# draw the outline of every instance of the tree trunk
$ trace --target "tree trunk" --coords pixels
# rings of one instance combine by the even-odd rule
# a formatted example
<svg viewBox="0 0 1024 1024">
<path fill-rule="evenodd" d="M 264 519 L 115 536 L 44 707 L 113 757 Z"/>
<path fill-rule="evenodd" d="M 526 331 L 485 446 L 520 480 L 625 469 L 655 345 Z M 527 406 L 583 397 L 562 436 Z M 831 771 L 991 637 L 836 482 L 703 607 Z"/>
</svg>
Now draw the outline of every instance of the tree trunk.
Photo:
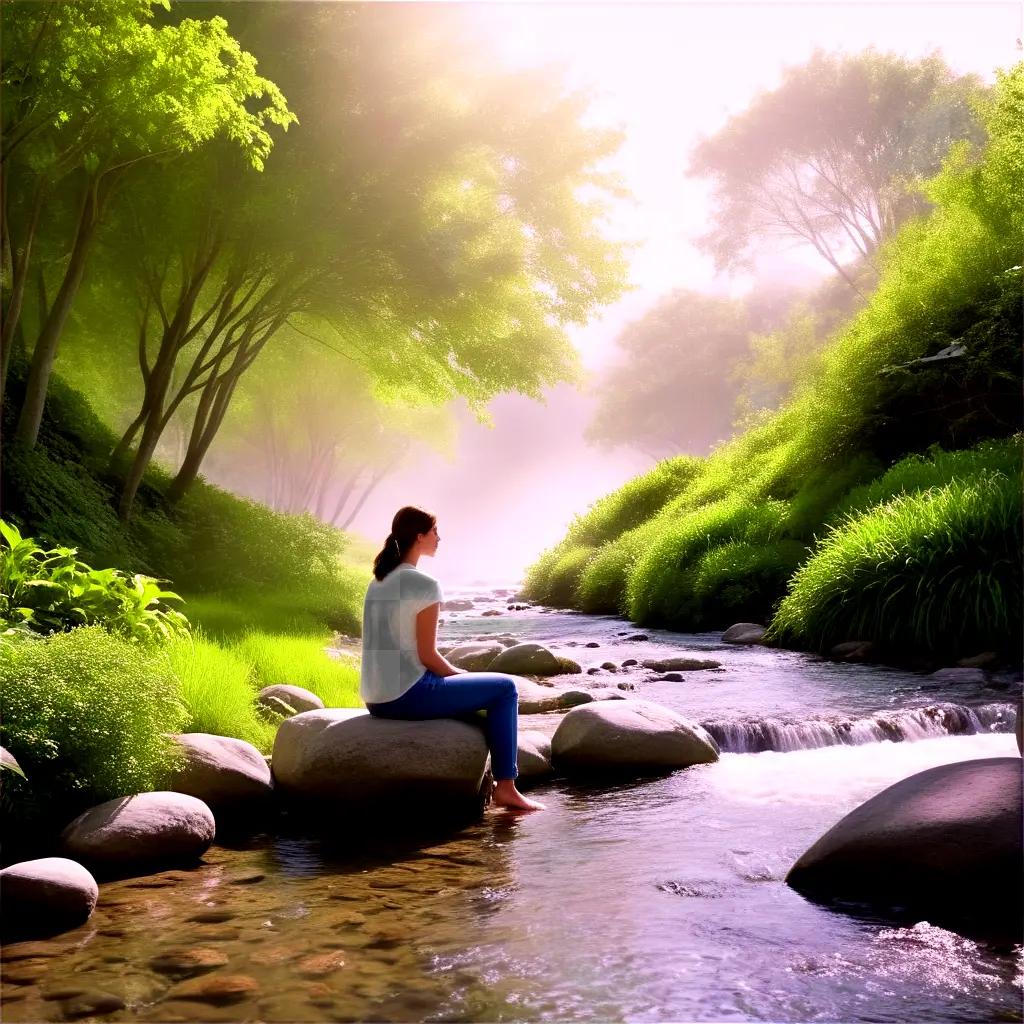
<svg viewBox="0 0 1024 1024">
<path fill-rule="evenodd" d="M 98 221 L 99 211 L 98 182 L 91 182 L 83 202 L 70 259 L 60 288 L 54 300 L 35 344 L 24 400 L 17 426 L 16 440 L 33 449 L 38 438 L 50 377 L 64 326 L 84 273 L 89 249 Z"/>
<path fill-rule="evenodd" d="M 23 243 L 23 253 L 20 260 L 16 259 L 10 239 L 8 219 L 4 209 L 4 235 L 5 257 L 10 259 L 12 284 L 10 297 L 3 314 L 3 322 L 0 328 L 0 403 L 6 384 L 7 374 L 20 320 L 26 282 L 28 278 L 32 252 L 41 206 L 42 190 L 37 188 L 30 220 Z M 3 201 L 6 207 L 6 184 L 5 180 Z"/>
<path fill-rule="evenodd" d="M 130 469 L 123 485 L 118 505 L 118 514 L 120 519 L 125 522 L 129 520 L 136 496 L 144 475 L 159 441 L 163 427 L 160 416 L 156 415 L 155 411 L 147 419 L 140 443 L 135 452 Z"/>
</svg>

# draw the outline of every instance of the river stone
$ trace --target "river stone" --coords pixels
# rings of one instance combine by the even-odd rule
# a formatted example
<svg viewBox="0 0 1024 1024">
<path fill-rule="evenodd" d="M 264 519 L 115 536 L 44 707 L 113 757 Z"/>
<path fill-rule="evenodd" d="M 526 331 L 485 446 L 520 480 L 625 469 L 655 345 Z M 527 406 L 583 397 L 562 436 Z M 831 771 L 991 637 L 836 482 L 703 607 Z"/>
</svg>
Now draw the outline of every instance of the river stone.
<svg viewBox="0 0 1024 1024">
<path fill-rule="evenodd" d="M 722 641 L 729 643 L 750 645 L 761 643 L 767 628 L 757 623 L 741 622 L 731 626 L 722 634 Z"/>
<path fill-rule="evenodd" d="M 214 814 L 203 801 L 185 793 L 158 791 L 113 799 L 88 810 L 72 821 L 61 834 L 61 845 L 66 853 L 92 867 L 113 872 L 145 866 L 153 870 L 198 860 L 214 840 L 215 829 Z"/>
<path fill-rule="evenodd" d="M 45 934 L 79 925 L 91 916 L 98 898 L 98 886 L 92 874 L 76 861 L 61 857 L 47 857 L 14 864 L 0 871 L 0 888 L 3 905 L 3 930 L 6 938 Z"/>
<path fill-rule="evenodd" d="M 984 684 L 989 680 L 986 674 L 981 668 L 961 667 L 950 667 L 941 669 L 930 674 L 930 678 L 935 681 L 953 685 L 964 684 L 969 685 Z"/>
<path fill-rule="evenodd" d="M 217 1006 L 228 1005 L 244 1000 L 256 994 L 259 990 L 259 985 L 254 979 L 246 975 L 217 973 L 185 980 L 172 987 L 165 995 L 165 1000 L 180 1000 L 195 1001 Z"/>
<path fill-rule="evenodd" d="M 525 730 L 519 732 L 517 757 L 518 775 L 517 779 L 521 783 L 532 782 L 552 774 L 551 753 L 551 739 L 538 730 Z"/>
<path fill-rule="evenodd" d="M 363 709 L 332 708 L 300 714 L 283 722 L 276 735 L 272 761 L 274 777 L 279 791 L 307 802 L 328 801 L 332 807 L 340 804 L 414 807 L 467 805 L 478 798 L 483 781 L 488 752 L 484 734 L 478 726 L 454 719 L 410 721 L 375 718 Z"/>
<path fill-rule="evenodd" d="M 207 947 L 193 947 L 168 950 L 152 958 L 149 964 L 152 970 L 179 980 L 207 973 L 225 965 L 230 961 L 224 950 Z"/>
<path fill-rule="evenodd" d="M 217 810 L 230 810 L 240 805 L 246 807 L 269 798 L 273 792 L 271 772 L 264 757 L 256 747 L 240 739 L 204 733 L 177 734 L 174 738 L 185 753 L 185 764 L 173 777 L 169 788 L 176 792 L 188 794 L 201 800 Z"/>
<path fill-rule="evenodd" d="M 575 773 L 625 773 L 656 772 L 716 761 L 718 757 L 718 745 L 703 728 L 668 709 L 649 701 L 631 700 L 619 702 L 603 701 L 573 709 L 564 716 L 552 739 L 552 756 L 556 768 Z"/>
<path fill-rule="evenodd" d="M 565 710 L 593 701 L 593 696 L 589 693 L 579 690 L 561 690 L 539 684 L 527 679 L 517 677 L 515 681 L 518 694 L 518 706 L 520 714 L 537 714 Z"/>
<path fill-rule="evenodd" d="M 693 671 L 718 668 L 722 664 L 718 661 L 707 659 L 697 659 L 681 657 L 652 660 L 650 659 L 642 662 L 643 667 L 662 672 L 671 671 L 669 672 Z"/>
<path fill-rule="evenodd" d="M 854 662 L 872 661 L 876 659 L 878 655 L 877 647 L 872 641 L 860 640 L 855 640 L 837 644 L 830 649 L 830 657 L 835 660 Z"/>
<path fill-rule="evenodd" d="M 453 664 L 469 672 L 478 672 L 487 671 L 492 662 L 504 649 L 503 645 L 496 643 L 465 643 L 452 648 L 445 657 Z"/>
<path fill-rule="evenodd" d="M 523 675 L 546 676 L 560 674 L 565 671 L 559 660 L 551 651 L 539 644 L 526 642 L 515 644 L 501 652 L 490 665 L 489 671 Z"/>
<path fill-rule="evenodd" d="M 909 906 L 933 923 L 965 916 L 1021 930 L 1020 908 L 1022 897 L 1022 761 L 1018 758 L 992 758 L 941 765 L 902 779 L 851 811 L 806 851 L 793 866 L 785 879 L 794 889 L 813 898 L 853 900 L 878 905 Z"/>
<path fill-rule="evenodd" d="M 323 700 L 315 694 L 304 688 L 287 684 L 275 684 L 262 689 L 257 696 L 257 704 L 267 704 L 272 699 L 282 701 L 297 713 L 313 710 L 321 709 L 325 707 Z M 272 709 L 277 710 L 277 704 L 271 704 Z"/>
<path fill-rule="evenodd" d="M 441 604 L 441 610 L 450 611 L 457 611 L 472 610 L 474 601 L 465 599 L 455 599 L 446 601 Z"/>
</svg>

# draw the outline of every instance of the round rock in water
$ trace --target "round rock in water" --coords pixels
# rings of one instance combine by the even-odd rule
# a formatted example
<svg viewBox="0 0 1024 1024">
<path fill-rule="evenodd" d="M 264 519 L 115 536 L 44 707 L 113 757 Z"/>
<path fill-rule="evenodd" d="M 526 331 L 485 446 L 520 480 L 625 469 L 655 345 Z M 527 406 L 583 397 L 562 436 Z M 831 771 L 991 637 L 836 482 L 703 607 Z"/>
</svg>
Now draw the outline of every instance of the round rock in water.
<svg viewBox="0 0 1024 1024">
<path fill-rule="evenodd" d="M 851 811 L 801 856 L 785 879 L 797 891 L 814 898 L 850 900 L 880 906 L 910 907 L 934 924 L 965 919 L 1021 932 L 1022 870 L 1022 761 L 1018 758 L 993 758 L 942 765 L 901 780 Z"/>
<path fill-rule="evenodd" d="M 551 752 L 551 740 L 542 732 L 535 730 L 519 731 L 518 738 L 517 765 L 519 774 L 517 778 L 520 783 L 532 782 L 552 775 Z"/>
<path fill-rule="evenodd" d="M 240 739 L 204 733 L 186 733 L 174 737 L 186 756 L 184 765 L 174 776 L 170 786 L 172 790 L 196 797 L 217 810 L 229 810 L 240 805 L 246 807 L 270 798 L 273 791 L 271 772 L 264 757 L 256 747 Z"/>
<path fill-rule="evenodd" d="M 445 656 L 451 663 L 469 672 L 475 672 L 486 671 L 498 655 L 505 649 L 501 643 L 465 643 L 452 648 Z"/>
<path fill-rule="evenodd" d="M 190 795 L 174 792 L 150 792 L 110 800 L 85 812 L 68 825 L 61 836 L 62 849 L 69 855 L 95 869 L 114 873 L 141 867 L 157 870 L 197 861 L 211 844 L 215 834 L 215 821 L 212 811 L 204 802 Z"/>
<path fill-rule="evenodd" d="M 282 722 L 276 736 L 272 761 L 274 777 L 278 791 L 306 802 L 326 802 L 334 808 L 340 804 L 421 809 L 452 805 L 466 806 L 480 795 L 488 752 L 483 732 L 477 725 L 454 719 L 407 721 L 376 718 L 364 710 L 332 708 L 300 715 Z"/>
<path fill-rule="evenodd" d="M 91 873 L 76 861 L 60 857 L 48 857 L 14 864 L 0 871 L 0 889 L 3 905 L 3 931 L 6 939 L 52 934 L 56 931 L 77 926 L 89 918 L 95 908 L 98 896 L 98 886 Z"/>
<path fill-rule="evenodd" d="M 594 698 L 592 694 L 579 690 L 560 690 L 548 685 L 542 685 L 524 678 L 516 678 L 519 714 L 539 714 L 570 709 L 579 705 L 592 702 Z"/>
<path fill-rule="evenodd" d="M 931 673 L 929 678 L 934 681 L 954 685 L 960 684 L 969 685 L 984 685 L 988 679 L 986 672 L 981 668 L 963 667 L 947 667 Z"/>
<path fill-rule="evenodd" d="M 669 709 L 648 701 L 631 700 L 621 702 L 603 701 L 573 709 L 564 716 L 552 738 L 552 756 L 555 767 L 577 774 L 626 774 L 665 771 L 718 760 L 718 747 L 713 738 L 699 725 L 689 721 Z"/>
<path fill-rule="evenodd" d="M 275 711 L 279 711 L 279 701 L 283 702 L 297 713 L 302 713 L 306 711 L 321 709 L 325 707 L 323 700 L 310 691 L 301 687 L 285 684 L 276 684 L 262 689 L 257 696 L 257 703 L 269 707 Z"/>
<path fill-rule="evenodd" d="M 766 631 L 766 626 L 754 623 L 736 623 L 727 629 L 722 636 L 723 642 L 738 644 L 757 644 L 761 642 Z"/>
<path fill-rule="evenodd" d="M 559 674 L 569 671 L 551 651 L 539 644 L 533 643 L 519 643 L 502 651 L 489 666 L 489 671 L 523 675 L 546 676 Z"/>
</svg>

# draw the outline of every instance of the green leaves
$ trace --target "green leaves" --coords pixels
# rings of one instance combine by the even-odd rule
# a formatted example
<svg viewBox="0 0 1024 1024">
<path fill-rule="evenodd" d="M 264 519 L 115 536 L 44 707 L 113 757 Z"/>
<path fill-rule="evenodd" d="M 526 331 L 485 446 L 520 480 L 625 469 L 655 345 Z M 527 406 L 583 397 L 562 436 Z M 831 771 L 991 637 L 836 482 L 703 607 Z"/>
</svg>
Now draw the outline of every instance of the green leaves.
<svg viewBox="0 0 1024 1024">
<path fill-rule="evenodd" d="M 181 612 L 171 607 L 169 602 L 182 602 L 176 593 L 162 589 L 157 580 L 138 574 L 133 576 L 111 568 L 96 570 L 78 560 L 76 549 L 67 546 L 44 550 L 29 538 L 23 538 L 15 526 L 0 520 L 0 533 L 5 544 L 0 551 L 0 632 L 9 635 L 28 632 L 47 634 L 82 625 L 98 624 L 134 640 L 154 645 L 188 632 L 188 621 Z"/>
</svg>

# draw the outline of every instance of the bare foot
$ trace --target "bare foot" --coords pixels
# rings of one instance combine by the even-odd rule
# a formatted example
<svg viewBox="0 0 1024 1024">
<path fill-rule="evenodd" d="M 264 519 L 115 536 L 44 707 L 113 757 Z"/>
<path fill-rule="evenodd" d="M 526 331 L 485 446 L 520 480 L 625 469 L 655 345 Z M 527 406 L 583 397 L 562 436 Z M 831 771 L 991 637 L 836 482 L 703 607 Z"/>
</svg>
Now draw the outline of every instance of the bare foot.
<svg viewBox="0 0 1024 1024">
<path fill-rule="evenodd" d="M 496 781 L 491 800 L 495 805 L 509 809 L 523 811 L 541 810 L 546 809 L 546 805 L 528 798 L 519 792 L 513 779 Z"/>
</svg>

